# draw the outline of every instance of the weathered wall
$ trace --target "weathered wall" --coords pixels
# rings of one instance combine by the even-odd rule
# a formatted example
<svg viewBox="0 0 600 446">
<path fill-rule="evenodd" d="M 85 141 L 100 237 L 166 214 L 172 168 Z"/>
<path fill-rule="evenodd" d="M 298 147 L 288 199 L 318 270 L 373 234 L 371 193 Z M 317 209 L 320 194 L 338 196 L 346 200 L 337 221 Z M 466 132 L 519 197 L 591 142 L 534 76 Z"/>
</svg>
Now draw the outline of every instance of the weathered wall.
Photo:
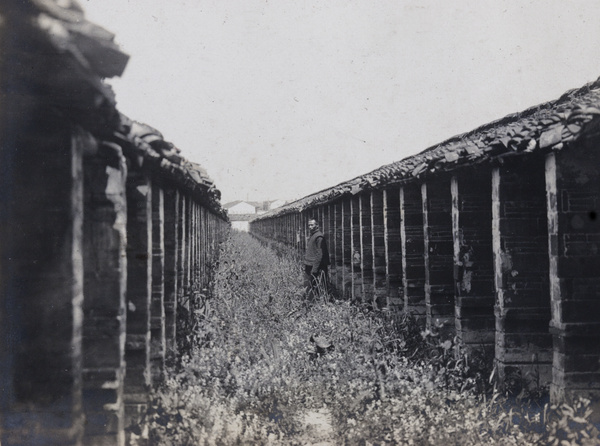
<svg viewBox="0 0 600 446">
<path fill-rule="evenodd" d="M 596 393 L 600 391 L 600 330 L 600 276 L 600 223 L 599 219 L 600 199 L 600 173 L 597 168 L 600 158 L 597 139 L 590 138 L 569 153 L 551 153 L 546 156 L 546 176 L 548 223 L 550 250 L 550 291 L 552 314 L 550 329 L 553 337 L 552 380 L 551 392 L 555 400 L 568 399 L 578 395 L 586 396 L 592 391 Z"/>
<path fill-rule="evenodd" d="M 178 324 L 186 322 L 184 310 L 197 303 L 198 291 L 209 286 L 210 266 L 230 225 L 218 201 L 219 193 L 199 167 L 183 159 L 156 129 L 131 121 L 117 112 L 112 92 L 101 79 L 121 74 L 127 59 L 105 33 L 97 32 L 78 9 L 63 11 L 87 26 L 78 31 L 92 30 L 84 52 L 78 53 L 78 40 L 70 41 L 66 52 L 36 20 L 42 4 L 8 0 L 0 5 L 0 32 L 3 58 L 0 68 L 0 190 L 0 403 L 0 444 L 5 445 L 124 445 L 128 427 L 146 408 L 150 389 L 163 379 L 167 354 L 176 354 Z M 62 22 L 59 6 L 45 14 L 70 37 L 70 22 Z M 90 66 L 79 66 L 83 57 Z"/>
<path fill-rule="evenodd" d="M 302 214 L 297 230 L 306 235 L 304 224 L 310 216 L 320 221 L 330 246 L 334 246 L 332 282 L 341 298 L 348 297 L 388 312 L 406 311 L 415 314 L 425 328 L 456 339 L 466 351 L 482 351 L 493 363 L 500 386 L 517 391 L 523 386 L 550 385 L 552 400 L 558 402 L 582 395 L 600 401 L 600 373 L 598 328 L 600 324 L 600 291 L 598 275 L 600 265 L 600 80 L 547 104 L 543 104 L 453 138 L 419 154 L 291 203 L 252 221 L 250 231 L 268 241 L 277 229 L 278 219 Z M 337 245 L 348 238 L 350 247 L 341 255 Z M 279 246 L 295 246 L 292 240 L 279 237 Z M 350 274 L 349 281 L 340 282 L 339 274 Z"/>
</svg>

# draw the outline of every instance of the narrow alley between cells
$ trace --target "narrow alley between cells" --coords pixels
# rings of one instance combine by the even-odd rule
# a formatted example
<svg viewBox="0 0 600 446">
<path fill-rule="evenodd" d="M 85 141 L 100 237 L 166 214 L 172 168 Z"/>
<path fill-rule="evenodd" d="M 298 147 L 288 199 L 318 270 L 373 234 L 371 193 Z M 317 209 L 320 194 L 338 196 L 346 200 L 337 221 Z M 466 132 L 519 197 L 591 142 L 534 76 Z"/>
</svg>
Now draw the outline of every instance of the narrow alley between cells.
<svg viewBox="0 0 600 446">
<path fill-rule="evenodd" d="M 167 371 L 165 383 L 154 392 L 147 414 L 129 434 L 132 444 L 212 445 L 249 444 L 322 445 L 347 444 L 529 444 L 550 439 L 551 429 L 544 429 L 540 414 L 510 413 L 499 397 L 486 398 L 484 394 L 489 383 L 477 368 L 477 358 L 461 357 L 452 341 L 441 342 L 434 333 L 422 332 L 416 322 L 401 314 L 393 319 L 353 302 L 337 300 L 331 294 L 311 302 L 304 299 L 300 260 L 293 256 L 275 252 L 247 234 L 235 231 L 223 245 L 215 271 L 214 286 L 192 305 L 193 322 L 180 337 L 180 361 Z"/>
</svg>

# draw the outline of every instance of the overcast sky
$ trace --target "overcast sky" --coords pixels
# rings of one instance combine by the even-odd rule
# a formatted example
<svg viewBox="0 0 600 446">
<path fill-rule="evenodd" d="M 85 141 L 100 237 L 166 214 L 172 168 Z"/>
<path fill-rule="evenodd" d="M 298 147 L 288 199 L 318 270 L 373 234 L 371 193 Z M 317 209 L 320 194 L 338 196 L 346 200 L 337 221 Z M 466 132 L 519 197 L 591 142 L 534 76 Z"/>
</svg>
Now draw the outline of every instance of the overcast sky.
<svg viewBox="0 0 600 446">
<path fill-rule="evenodd" d="M 556 99 L 564 92 L 600 77 L 600 8 L 597 0 L 493 1 L 269 0 L 80 0 L 89 20 L 117 34 L 115 40 L 131 58 L 122 78 L 109 81 L 115 90 L 120 111 L 161 131 L 165 139 L 174 143 L 189 160 L 203 164 L 223 194 L 222 203 L 238 199 L 296 199 L 419 152 L 450 137 L 541 102 Z"/>
</svg>

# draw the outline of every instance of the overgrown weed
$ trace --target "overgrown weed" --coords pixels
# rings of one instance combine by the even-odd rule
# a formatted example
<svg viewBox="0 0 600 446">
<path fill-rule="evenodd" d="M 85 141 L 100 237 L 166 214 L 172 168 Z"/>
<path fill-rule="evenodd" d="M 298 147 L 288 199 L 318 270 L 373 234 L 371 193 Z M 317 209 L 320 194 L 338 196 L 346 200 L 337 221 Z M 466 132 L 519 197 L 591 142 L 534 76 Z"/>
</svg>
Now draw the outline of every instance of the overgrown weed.
<svg viewBox="0 0 600 446">
<path fill-rule="evenodd" d="M 214 290 L 186 328 L 181 361 L 169 371 L 164 385 L 153 394 L 153 401 L 140 431 L 148 434 L 138 442 L 164 445 L 311 444 L 313 431 L 305 422 L 306 412 L 320 410 L 332 415 L 328 440 L 333 444 L 497 445 L 554 444 L 598 444 L 598 432 L 590 421 L 589 401 L 581 400 L 573 406 L 546 406 L 536 413 L 508 404 L 509 400 L 491 392 L 486 369 L 489 359 L 462 354 L 455 340 L 441 340 L 435 333 L 424 331 L 410 315 L 400 314 L 392 318 L 348 302 L 325 299 L 311 303 L 304 301 L 301 283 L 301 266 L 294 257 L 277 255 L 247 235 L 234 232 L 223 246 L 214 280 Z"/>
</svg>

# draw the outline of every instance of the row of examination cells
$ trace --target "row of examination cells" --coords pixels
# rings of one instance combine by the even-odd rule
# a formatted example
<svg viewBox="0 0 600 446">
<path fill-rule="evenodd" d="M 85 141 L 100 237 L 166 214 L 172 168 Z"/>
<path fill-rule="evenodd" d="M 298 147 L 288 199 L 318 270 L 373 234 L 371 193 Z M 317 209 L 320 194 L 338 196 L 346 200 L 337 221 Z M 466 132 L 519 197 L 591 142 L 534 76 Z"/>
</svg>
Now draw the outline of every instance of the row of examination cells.
<svg viewBox="0 0 600 446">
<path fill-rule="evenodd" d="M 301 256 L 308 235 L 307 220 L 315 217 L 320 223 L 328 244 L 331 258 L 330 279 L 339 296 L 392 312 L 402 309 L 417 315 L 428 329 L 439 331 L 445 336 L 455 336 L 465 348 L 482 348 L 494 358 L 500 382 L 505 383 L 516 377 L 550 383 L 553 397 L 559 400 L 566 395 L 600 393 L 600 253 L 600 224 L 598 218 L 600 195 L 599 153 L 589 139 L 570 149 L 493 166 L 476 166 L 419 181 L 346 195 L 332 202 L 314 205 L 297 212 L 259 219 L 252 223 L 251 233 L 295 249 Z"/>
</svg>

